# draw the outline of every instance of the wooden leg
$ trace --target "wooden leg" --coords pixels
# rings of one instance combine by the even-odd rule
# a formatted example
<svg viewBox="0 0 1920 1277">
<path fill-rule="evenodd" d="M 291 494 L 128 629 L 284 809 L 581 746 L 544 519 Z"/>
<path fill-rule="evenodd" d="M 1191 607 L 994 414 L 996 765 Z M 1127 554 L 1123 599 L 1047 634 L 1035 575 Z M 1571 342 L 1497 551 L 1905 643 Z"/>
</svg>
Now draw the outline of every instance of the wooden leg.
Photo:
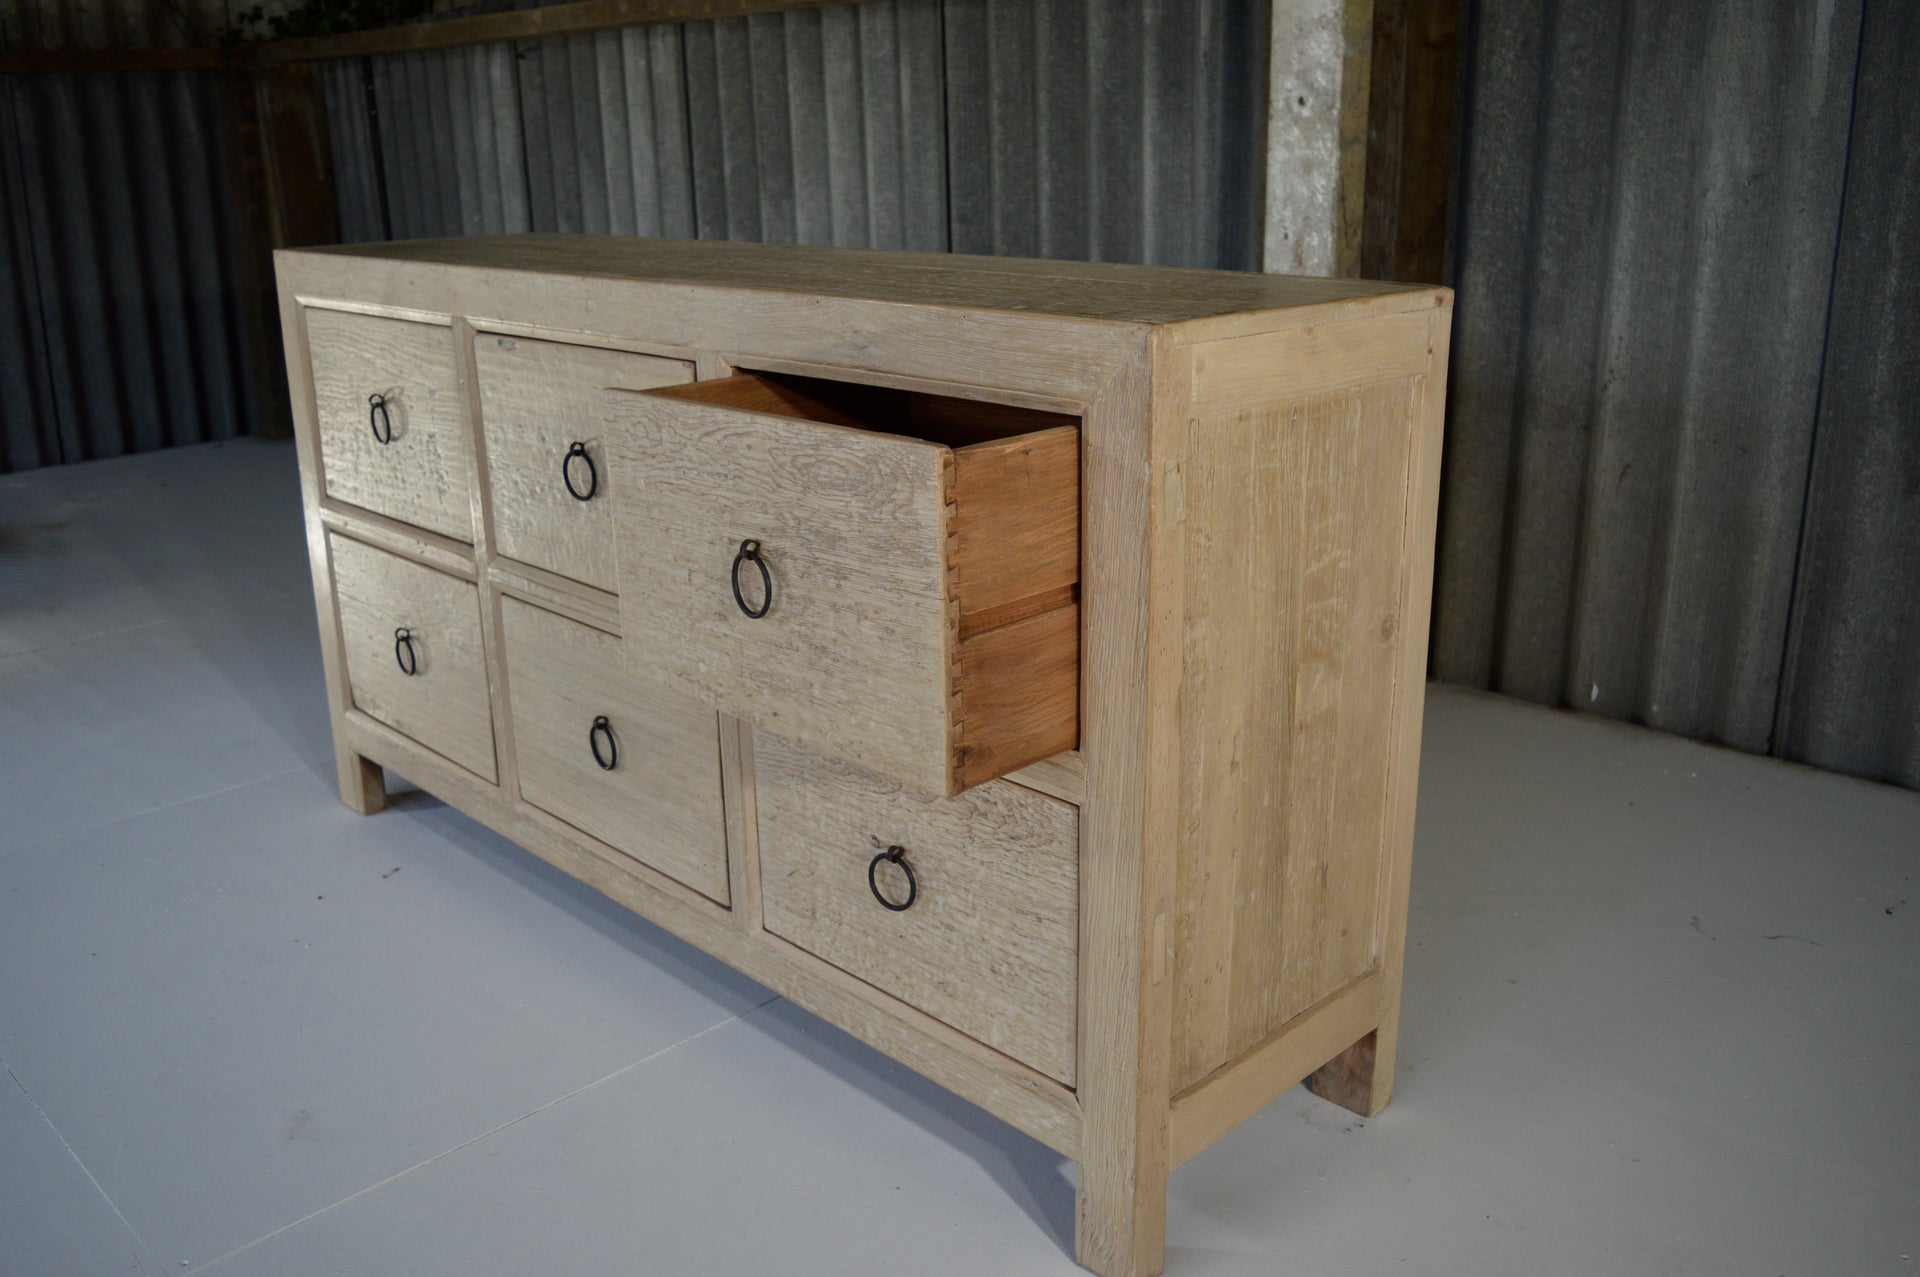
<svg viewBox="0 0 1920 1277">
<path fill-rule="evenodd" d="M 1321 1097 L 1364 1116 L 1375 1116 L 1390 1102 L 1393 1082 L 1394 1049 L 1397 1027 L 1395 1022 L 1368 1034 L 1309 1076 L 1307 1086 Z"/>
<path fill-rule="evenodd" d="M 383 770 L 379 765 L 354 752 L 342 749 L 337 751 L 341 795 L 343 802 L 359 814 L 372 815 L 384 810 L 387 802 Z"/>
<path fill-rule="evenodd" d="M 1146 1158 L 1133 1175 L 1117 1174 L 1119 1167 L 1109 1166 L 1105 1174 L 1095 1162 L 1080 1162 L 1076 1210 L 1076 1261 L 1101 1277 L 1158 1277 L 1164 1270 L 1166 1198 L 1166 1159 Z"/>
</svg>

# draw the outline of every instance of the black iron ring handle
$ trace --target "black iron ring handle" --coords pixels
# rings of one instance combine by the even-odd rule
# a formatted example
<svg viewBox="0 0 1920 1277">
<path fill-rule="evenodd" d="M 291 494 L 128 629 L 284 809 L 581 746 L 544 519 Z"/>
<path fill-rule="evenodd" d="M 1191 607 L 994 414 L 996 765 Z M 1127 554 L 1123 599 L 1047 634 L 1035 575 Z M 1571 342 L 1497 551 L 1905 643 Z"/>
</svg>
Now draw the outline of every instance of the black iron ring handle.
<svg viewBox="0 0 1920 1277">
<path fill-rule="evenodd" d="M 589 744 L 595 761 L 602 770 L 611 771 L 615 769 L 618 759 L 617 741 L 611 729 L 608 717 L 601 715 L 594 719 L 589 731 Z M 606 753 L 603 758 L 600 741 L 603 734 L 606 742 Z"/>
<path fill-rule="evenodd" d="M 767 564 L 760 554 L 760 544 L 757 540 L 749 539 L 742 542 L 733 562 L 731 576 L 733 593 L 740 610 L 749 618 L 758 619 L 766 616 L 773 600 L 773 585 Z M 755 563 L 763 579 L 764 591 L 763 601 L 757 610 L 749 606 L 741 589 L 739 569 L 743 561 Z"/>
<path fill-rule="evenodd" d="M 890 911 L 904 912 L 914 904 L 917 898 L 917 879 L 911 867 L 904 858 L 906 849 L 896 844 L 876 854 L 870 862 L 868 876 L 870 890 L 877 902 Z M 881 892 L 877 880 L 877 871 L 882 862 L 889 862 L 896 865 L 905 873 L 909 886 L 907 897 L 903 903 L 894 903 Z"/>
<path fill-rule="evenodd" d="M 413 637 L 409 628 L 400 627 L 395 630 L 395 649 L 396 661 L 404 675 L 411 676 L 416 675 L 418 666 L 417 655 L 413 646 Z"/>
<path fill-rule="evenodd" d="M 369 395 L 369 413 L 370 427 L 375 441 L 384 445 L 392 443 L 393 433 L 392 421 L 385 395 L 378 393 Z"/>
<path fill-rule="evenodd" d="M 570 495 L 582 502 L 590 501 L 597 493 L 597 469 L 583 442 L 574 441 L 563 458 L 562 467 L 563 480 Z M 572 475 L 572 463 L 577 458 L 584 462 L 587 469 L 587 484 L 584 492 L 576 488 Z"/>
</svg>

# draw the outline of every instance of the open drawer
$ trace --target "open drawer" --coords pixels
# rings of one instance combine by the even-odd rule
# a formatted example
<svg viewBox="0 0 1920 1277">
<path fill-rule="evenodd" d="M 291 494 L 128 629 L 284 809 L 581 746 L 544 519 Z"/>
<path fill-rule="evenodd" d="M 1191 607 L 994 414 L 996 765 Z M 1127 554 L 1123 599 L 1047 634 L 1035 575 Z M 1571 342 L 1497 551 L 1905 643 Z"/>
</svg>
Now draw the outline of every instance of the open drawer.
<svg viewBox="0 0 1920 1277">
<path fill-rule="evenodd" d="M 643 680 L 702 699 L 730 714 L 929 794 L 950 795 L 1076 746 L 1078 734 L 1079 431 L 1077 418 L 1033 410 L 799 377 L 744 375 L 646 392 L 604 391 L 609 448 L 622 479 L 614 499 L 622 637 L 628 668 Z"/>
</svg>

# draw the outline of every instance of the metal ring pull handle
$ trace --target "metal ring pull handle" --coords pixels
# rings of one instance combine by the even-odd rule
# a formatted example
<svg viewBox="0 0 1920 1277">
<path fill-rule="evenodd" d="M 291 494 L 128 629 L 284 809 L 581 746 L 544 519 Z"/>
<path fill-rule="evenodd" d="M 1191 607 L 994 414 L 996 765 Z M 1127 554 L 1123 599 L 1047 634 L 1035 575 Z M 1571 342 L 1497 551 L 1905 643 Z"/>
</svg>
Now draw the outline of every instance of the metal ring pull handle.
<svg viewBox="0 0 1920 1277">
<path fill-rule="evenodd" d="M 413 677 L 418 671 L 417 654 L 413 645 L 413 637 L 408 627 L 400 627 L 395 629 L 395 651 L 396 661 L 403 674 Z"/>
<path fill-rule="evenodd" d="M 732 564 L 731 579 L 733 593 L 740 610 L 749 618 L 758 619 L 767 615 L 773 600 L 773 585 L 767 564 L 760 554 L 760 544 L 757 540 L 749 539 L 742 542 Z M 751 562 L 758 568 L 763 580 L 764 592 L 763 600 L 757 610 L 749 606 L 742 591 L 740 579 L 740 569 L 742 562 Z"/>
<path fill-rule="evenodd" d="M 597 493 L 597 469 L 583 442 L 573 441 L 563 459 L 562 466 L 563 481 L 570 495 L 580 502 L 590 501 Z M 572 464 L 576 458 L 585 463 L 587 476 L 585 491 L 581 491 L 574 483 Z"/>
<path fill-rule="evenodd" d="M 589 731 L 589 745 L 596 763 L 602 770 L 611 771 L 615 769 L 618 759 L 618 746 L 607 716 L 601 715 L 594 719 Z M 603 736 L 606 743 L 606 751 L 603 757 L 601 743 Z"/>
<path fill-rule="evenodd" d="M 375 393 L 368 397 L 370 427 L 375 441 L 384 445 L 391 444 L 393 437 L 393 425 L 385 394 Z"/>
<path fill-rule="evenodd" d="M 917 879 L 911 867 L 904 858 L 906 849 L 898 845 L 893 845 L 876 854 L 870 862 L 868 876 L 870 890 L 877 902 L 890 911 L 904 912 L 914 904 L 917 898 Z M 884 861 L 897 865 L 905 874 L 910 888 L 903 903 L 894 903 L 881 892 L 877 880 L 877 870 Z"/>
</svg>

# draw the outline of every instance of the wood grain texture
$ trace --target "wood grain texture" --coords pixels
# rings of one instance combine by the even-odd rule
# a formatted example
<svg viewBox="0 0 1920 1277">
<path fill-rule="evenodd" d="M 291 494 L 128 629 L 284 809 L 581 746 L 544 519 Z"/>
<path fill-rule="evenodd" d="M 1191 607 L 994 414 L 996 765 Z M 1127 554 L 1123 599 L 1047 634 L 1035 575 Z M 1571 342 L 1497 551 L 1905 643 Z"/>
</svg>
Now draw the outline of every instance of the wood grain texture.
<svg viewBox="0 0 1920 1277">
<path fill-rule="evenodd" d="M 498 779 L 477 586 L 335 533 L 329 540 L 345 670 L 354 707 L 490 782 Z M 410 630 L 417 673 L 404 674 L 395 653 L 397 626 Z"/>
<path fill-rule="evenodd" d="M 309 307 L 306 315 L 325 493 L 328 497 L 467 543 L 472 543 L 469 436 L 457 380 L 452 335 L 447 327 Z M 392 424 L 391 444 L 377 443 L 371 427 L 369 395 L 383 394 Z"/>
<path fill-rule="evenodd" d="M 1033 259 L 747 244 L 716 240 L 687 241 L 562 234 L 523 234 L 347 245 L 308 251 L 336 258 L 383 259 L 551 275 L 650 280 L 988 311 L 1005 311 L 1142 325 L 1173 324 L 1214 315 L 1310 306 L 1426 290 L 1346 279 Z"/>
<path fill-rule="evenodd" d="M 1076 1209 L 1076 1257 L 1101 1277 L 1154 1277 L 1164 1266 L 1166 1177 L 1169 1169 L 1167 1052 L 1169 980 L 1155 979 L 1157 919 L 1166 913 L 1172 842 L 1164 811 L 1178 800 L 1169 766 L 1179 649 L 1169 641 L 1169 614 L 1177 616 L 1177 570 L 1159 525 L 1169 473 L 1177 467 L 1178 426 L 1189 406 L 1184 366 L 1154 338 L 1140 344 L 1088 407 L 1083 419 L 1083 712 L 1081 752 L 1087 772 L 1081 843 L 1081 1013 L 1078 1088 L 1083 1114 Z"/>
<path fill-rule="evenodd" d="M 633 25 L 694 21 L 820 7 L 835 0 L 576 0 L 533 9 L 464 14 L 306 37 L 284 38 L 222 50 L 146 50 L 141 53 L 222 53 L 244 65 L 266 65 L 395 54 L 613 30 Z M 142 59 L 128 59 L 135 67 L 144 65 Z M 158 66 L 172 65 L 163 59 L 152 59 Z M 116 62 L 98 69 L 120 69 Z M 206 65 L 184 60 L 184 65 Z"/>
<path fill-rule="evenodd" d="M 671 879 L 605 847 L 531 805 L 507 800 L 501 791 L 364 714 L 349 709 L 336 728 L 343 747 L 400 775 L 567 873 L 992 1114 L 1069 1158 L 1078 1151 L 1081 1119 L 1074 1091 L 777 937 L 742 930 L 737 919 Z"/>
<path fill-rule="evenodd" d="M 1379 1073 L 1379 1035 L 1377 1029 L 1367 1031 L 1323 1065 L 1315 1069 L 1305 1080 L 1308 1088 L 1321 1097 L 1365 1116 L 1372 1116 L 1377 1112 L 1375 1083 Z"/>
<path fill-rule="evenodd" d="M 739 929 L 748 937 L 763 934 L 757 811 L 753 779 L 752 729 L 730 716 L 720 715 L 721 774 L 728 849 L 730 905 Z"/>
<path fill-rule="evenodd" d="M 969 627 L 969 619 L 1074 586 L 1080 577 L 1080 451 L 1078 426 L 1063 426 L 958 448 L 953 457 L 952 572 L 963 632 Z"/>
<path fill-rule="evenodd" d="M 1403 944 L 1449 301 L 1446 292 L 1089 265 L 532 236 L 279 254 L 298 435 L 308 302 L 447 333 L 470 424 L 487 414 L 473 332 L 669 355 L 735 384 L 607 396 L 608 466 L 620 476 L 612 539 L 621 596 L 531 562 L 502 558 L 488 497 L 491 431 L 471 444 L 470 543 L 324 496 L 316 407 L 309 401 L 301 465 L 318 604 L 333 617 L 329 532 L 371 541 L 481 599 L 479 644 L 490 649 L 498 786 L 353 706 L 342 630 L 321 626 L 343 797 L 377 804 L 383 767 L 407 776 L 596 887 L 1079 1161 L 1076 1254 L 1104 1277 L 1151 1277 L 1164 1262 L 1166 1173 L 1307 1071 L 1337 1101 L 1374 1112 L 1390 1093 Z M 726 851 L 720 882 L 731 909 L 523 799 L 518 771 L 542 752 L 515 716 L 515 620 L 533 605 L 574 621 L 587 649 L 618 642 L 628 678 L 749 717 L 702 710 Z M 1039 860 L 1014 837 L 956 836 L 961 874 L 1050 882 L 1044 938 L 1066 933 L 1066 1038 L 1020 984 L 1006 1006 L 970 991 L 1050 964 L 1005 965 L 1005 945 L 944 940 L 916 975 L 879 962 L 900 948 L 842 905 L 897 920 L 865 896 L 873 830 L 852 873 L 833 875 L 834 845 L 878 802 L 927 820 L 1010 792 L 1066 823 Z M 766 621 L 740 616 L 727 577 L 743 538 L 766 542 L 778 595 Z M 857 779 L 799 814 L 779 794 L 776 740 L 808 765 Z M 800 584 L 822 600 L 805 633 L 726 651 L 725 625 L 765 626 L 797 608 Z M 1041 758 L 970 739 L 970 707 L 1031 731 Z M 634 562 L 697 606 L 638 608 L 627 574 Z M 983 937 L 1008 924 L 992 884 L 962 890 Z M 714 417 L 648 430 L 636 399 Z M 719 673 L 745 701 L 771 686 L 769 705 L 732 707 L 711 690 Z M 630 471 L 659 506 L 629 523 Z M 794 523 L 818 581 L 779 546 Z M 1005 766 L 1030 790 L 993 782 L 942 797 Z M 762 923 L 835 949 L 838 967 Z M 998 961 L 993 977 L 953 978 L 958 963 Z M 569 695 L 596 694 L 592 676 L 566 676 Z"/>
<path fill-rule="evenodd" d="M 651 395 L 607 391 L 614 464 L 625 476 L 616 496 L 616 531 L 622 543 L 648 549 L 619 559 L 621 623 L 630 670 L 645 681 L 706 700 L 724 711 L 938 795 L 949 791 L 952 618 L 946 591 L 946 526 L 951 451 L 920 441 Z M 748 538 L 758 540 L 775 592 L 765 617 L 744 615 L 729 584 L 736 552 Z M 743 563 L 743 586 L 757 604 L 761 584 L 757 570 Z"/>
<path fill-rule="evenodd" d="M 351 702 L 335 601 L 328 530 L 324 519 L 319 433 L 306 330 L 307 309 L 298 302 L 284 280 L 279 287 L 280 317 L 301 491 L 311 587 L 314 593 L 322 669 L 333 739 L 338 784 L 343 802 L 358 814 L 369 815 L 385 809 L 386 797 L 382 768 L 354 751 L 339 729 Z"/>
<path fill-rule="evenodd" d="M 508 693 L 521 797 L 590 835 L 724 905 L 730 902 L 725 815 L 722 802 L 718 714 L 706 707 L 638 682 L 626 674 L 618 639 L 507 597 L 501 611 Z M 595 760 L 588 737 L 597 717 L 607 718 L 614 768 L 606 771 Z"/>
<path fill-rule="evenodd" d="M 1425 375 L 1418 379 L 1414 418 L 1416 434 L 1407 483 L 1408 498 L 1400 551 L 1403 564 L 1399 613 L 1405 620 L 1395 654 L 1396 692 L 1385 742 L 1391 759 L 1387 785 L 1383 871 L 1378 882 L 1379 966 L 1386 986 L 1374 1041 L 1359 1041 L 1322 1081 L 1328 1086 L 1328 1097 L 1369 1116 L 1378 1112 L 1391 1100 L 1396 1063 L 1431 607 L 1451 313 L 1450 306 L 1434 310 L 1427 343 L 1428 361 Z"/>
<path fill-rule="evenodd" d="M 1187 444 L 1186 623 L 1181 715 L 1182 799 L 1180 888 L 1173 929 L 1176 994 L 1174 1085 L 1182 1088 L 1223 1065 L 1377 962 L 1377 885 L 1383 871 L 1385 808 L 1402 607 L 1402 543 L 1416 399 L 1412 380 L 1333 392 L 1257 410 L 1196 417 Z"/>
<path fill-rule="evenodd" d="M 1369 143 L 1366 153 L 1364 227 L 1359 270 L 1367 277 L 1439 283 L 1445 270 L 1450 179 L 1454 155 L 1453 128 L 1461 6 L 1453 0 L 1373 0 L 1374 18 L 1370 52 Z"/>
<path fill-rule="evenodd" d="M 690 382 L 695 372 L 691 363 L 626 352 L 480 332 L 473 342 L 486 470 L 492 553 L 611 592 L 617 590 L 611 494 L 617 480 L 603 437 L 599 392 L 604 386 L 638 390 Z M 575 441 L 582 443 L 596 473 L 591 499 L 582 502 L 568 492 L 561 467 Z M 587 467 L 573 461 L 575 487 L 587 490 Z"/>
<path fill-rule="evenodd" d="M 952 784 L 960 791 L 1075 747 L 1079 736 L 1079 609 L 1071 603 L 960 638 L 957 648 L 958 676 L 955 683 L 958 729 L 953 742 Z"/>
<path fill-rule="evenodd" d="M 477 569 L 471 548 L 450 538 L 368 512 L 326 508 L 319 511 L 319 520 L 327 529 L 345 532 L 353 538 L 402 557 L 416 560 L 447 574 L 469 580 L 477 580 Z"/>
<path fill-rule="evenodd" d="M 1002 781 L 983 785 L 956 798 L 925 798 L 768 733 L 755 732 L 753 766 L 766 929 L 1068 1086 L 1075 1082 L 1078 813 L 1072 806 Z M 874 854 L 898 844 L 918 881 L 918 897 L 904 913 L 886 910 L 873 897 L 866 874 Z M 905 877 L 891 865 L 881 867 L 880 888 L 897 901 L 907 897 Z"/>
<path fill-rule="evenodd" d="M 768 378 L 740 377 L 652 394 L 606 391 L 609 436 L 623 480 L 615 496 L 617 536 L 647 553 L 623 556 L 619 568 L 623 636 L 636 674 L 662 686 L 681 687 L 734 715 L 931 794 L 948 795 L 1073 747 L 1077 739 L 1077 428 L 1065 427 L 961 448 L 772 412 L 833 414 L 864 397 L 814 396 Z M 733 557 L 747 538 L 758 542 L 775 594 L 765 617 L 746 617 L 732 594 Z M 740 567 L 750 604 L 762 598 L 758 570 Z M 984 591 L 978 608 L 968 587 Z"/>
<path fill-rule="evenodd" d="M 1030 789 L 1034 789 L 1078 806 L 1085 802 L 1085 770 L 1083 758 L 1076 752 L 1065 752 L 1007 774 L 1006 779 Z"/>
<path fill-rule="evenodd" d="M 620 631 L 617 597 L 611 593 L 582 586 L 568 578 L 526 565 L 508 563 L 496 560 L 488 563 L 487 574 L 494 585 L 502 592 L 617 637 Z"/>
<path fill-rule="evenodd" d="M 1369 972 L 1293 1018 L 1252 1049 L 1174 1096 L 1171 1114 L 1171 1157 L 1177 1167 L 1309 1076 L 1335 1051 L 1369 1030 L 1379 1017 L 1384 982 L 1377 972 Z"/>
<path fill-rule="evenodd" d="M 1253 339 L 1243 338 L 1199 343 L 1193 346 L 1195 399 L 1216 414 L 1278 403 L 1293 397 L 1421 375 L 1427 370 L 1426 343 L 1433 306 L 1367 321 L 1310 325 Z"/>
</svg>

